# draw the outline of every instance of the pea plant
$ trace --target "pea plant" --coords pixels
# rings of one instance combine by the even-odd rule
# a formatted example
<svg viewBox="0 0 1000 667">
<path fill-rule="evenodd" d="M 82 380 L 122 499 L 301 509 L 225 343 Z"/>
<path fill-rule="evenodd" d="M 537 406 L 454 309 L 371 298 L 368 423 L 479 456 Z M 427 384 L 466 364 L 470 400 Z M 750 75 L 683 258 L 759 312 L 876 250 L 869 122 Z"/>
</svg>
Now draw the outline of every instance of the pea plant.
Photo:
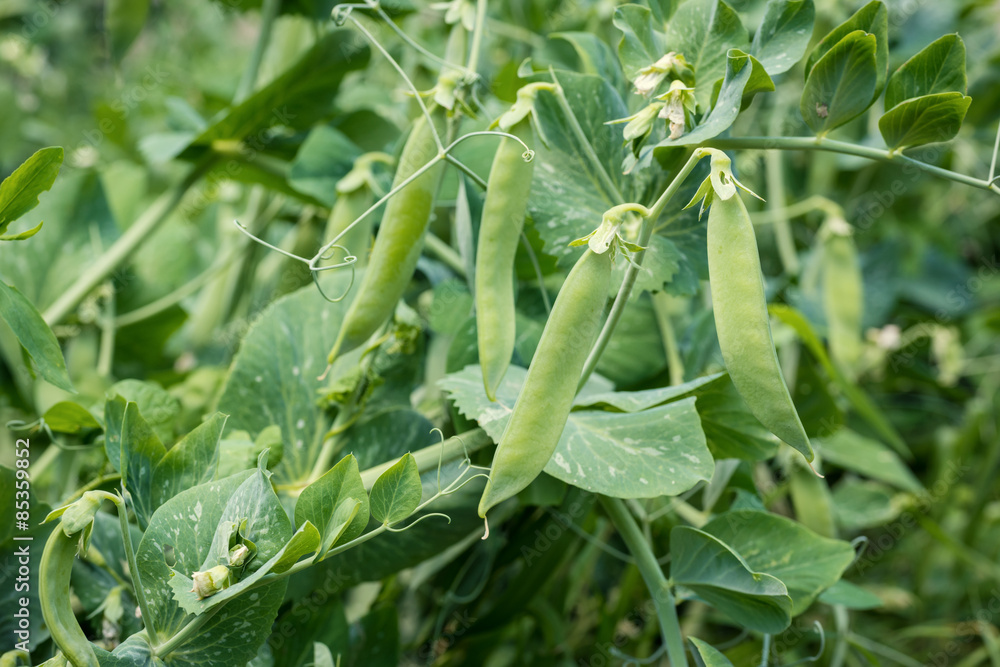
<svg viewBox="0 0 1000 667">
<path fill-rule="evenodd" d="M 816 6 L 813 0 L 582 2 L 216 0 L 212 3 L 97 0 L 72 6 L 0 9 L 0 63 L 12 82 L 10 174 L 0 186 L 0 409 L 4 418 L 1 594 L 5 643 L 0 666 L 668 665 L 1000 665 L 996 583 L 999 366 L 995 235 L 1000 209 L 996 7 Z M 106 70 L 97 93 L 58 71 L 97 56 Z M 184 66 L 158 74 L 169 57 Z"/>
</svg>

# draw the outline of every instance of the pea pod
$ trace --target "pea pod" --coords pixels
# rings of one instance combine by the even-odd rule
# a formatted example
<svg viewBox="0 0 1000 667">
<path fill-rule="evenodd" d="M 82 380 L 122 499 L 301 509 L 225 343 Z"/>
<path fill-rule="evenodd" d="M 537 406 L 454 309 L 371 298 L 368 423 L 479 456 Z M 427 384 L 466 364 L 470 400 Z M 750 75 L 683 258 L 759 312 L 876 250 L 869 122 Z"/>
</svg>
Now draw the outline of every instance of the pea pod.
<svg viewBox="0 0 1000 667">
<path fill-rule="evenodd" d="M 399 191 L 387 202 L 381 225 L 373 246 L 367 270 L 348 311 L 328 359 L 331 363 L 340 354 L 358 347 L 372 336 L 384 322 L 390 318 L 412 277 L 423 247 L 423 239 L 443 170 L 443 165 L 440 161 Z M 393 188 L 410 177 L 428 162 L 437 157 L 438 149 L 432 129 L 424 115 L 415 120 L 411 133 L 404 146 L 394 180 Z M 437 132 L 443 135 L 444 115 L 443 109 L 437 108 L 431 112 L 436 124 L 441 124 Z"/>
<path fill-rule="evenodd" d="M 479 355 L 487 397 L 494 402 L 496 390 L 505 375 L 513 352 L 516 334 L 515 321 L 513 267 L 528 201 L 533 171 L 533 162 L 525 162 L 522 145 L 518 141 L 505 137 L 501 142 L 491 167 L 480 227 L 476 259 L 475 290 Z M 530 122 L 526 117 L 511 128 L 510 132 L 530 145 L 532 137 Z"/>
<path fill-rule="evenodd" d="M 708 261 L 715 319 L 719 342 L 725 364 L 734 385 L 756 418 L 776 436 L 803 454 L 809 462 L 815 456 L 781 373 L 770 330 L 765 293 L 754 230 L 748 213 L 738 193 L 732 188 L 728 198 L 712 197 L 707 226 Z M 717 169 L 713 159 L 713 179 Z"/>
<path fill-rule="evenodd" d="M 544 329 L 509 420 L 494 455 L 490 476 L 479 505 L 479 516 L 484 517 L 489 509 L 527 487 L 542 471 L 554 452 L 567 420 L 585 362 L 598 331 L 609 288 L 612 265 L 611 253 L 596 254 L 587 249 L 572 269 L 559 293 Z"/>
<path fill-rule="evenodd" d="M 863 291 L 863 281 L 850 225 L 840 217 L 832 217 L 826 223 L 828 233 L 824 241 L 822 267 L 823 275 L 823 303 L 828 326 L 828 337 L 831 355 L 847 371 L 854 369 L 862 353 L 862 320 L 864 300 Z"/>
<path fill-rule="evenodd" d="M 70 578 L 79 543 L 79 536 L 67 536 L 61 524 L 52 531 L 43 551 L 39 573 L 39 595 L 42 614 L 55 644 L 74 667 L 98 667 L 99 663 L 92 645 L 87 639 L 72 610 L 70 594 Z"/>
</svg>

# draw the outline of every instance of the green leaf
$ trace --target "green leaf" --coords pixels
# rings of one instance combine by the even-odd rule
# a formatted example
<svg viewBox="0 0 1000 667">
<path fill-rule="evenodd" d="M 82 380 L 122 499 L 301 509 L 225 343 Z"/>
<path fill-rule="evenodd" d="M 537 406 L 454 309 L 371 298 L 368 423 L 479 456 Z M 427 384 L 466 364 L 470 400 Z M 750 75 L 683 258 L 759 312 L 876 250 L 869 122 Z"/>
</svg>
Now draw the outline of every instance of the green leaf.
<svg viewBox="0 0 1000 667">
<path fill-rule="evenodd" d="M 44 413 L 43 418 L 46 424 L 54 431 L 64 433 L 77 433 L 87 430 L 101 428 L 101 425 L 88 410 L 76 403 L 63 401 L 55 404 Z"/>
<path fill-rule="evenodd" d="M 842 428 L 830 436 L 818 439 L 816 445 L 824 463 L 828 463 L 844 469 L 853 471 L 870 478 L 888 483 L 900 489 L 914 493 L 920 493 L 923 489 L 922 485 L 897 454 L 887 448 L 879 442 L 866 438 L 848 428 Z"/>
<path fill-rule="evenodd" d="M 38 196 L 51 188 L 59 172 L 63 159 L 63 147 L 49 147 L 37 151 L 0 184 L 0 235 L 5 233 L 10 223 L 14 222 L 38 205 Z"/>
<path fill-rule="evenodd" d="M 157 464 L 153 472 L 152 498 L 154 507 L 157 507 L 184 490 L 214 480 L 219 465 L 220 441 L 228 417 L 217 411 L 207 420 L 193 430 L 169 450 Z"/>
<path fill-rule="evenodd" d="M 843 480 L 835 487 L 832 495 L 837 523 L 846 531 L 859 531 L 886 525 L 894 521 L 912 500 L 903 494 L 894 493 L 890 488 L 881 483 L 853 478 Z"/>
<path fill-rule="evenodd" d="M 34 305 L 16 288 L 0 281 L 0 315 L 8 324 L 23 348 L 35 363 L 42 378 L 51 384 L 66 391 L 75 392 L 67 371 L 65 361 L 57 339 Z"/>
<path fill-rule="evenodd" d="M 295 505 L 295 524 L 311 521 L 320 531 L 322 538 L 320 557 L 338 542 L 347 542 L 362 534 L 369 520 L 369 499 L 360 475 L 357 459 L 349 453 L 324 475 L 303 490 Z M 345 509 L 354 514 L 345 522 L 344 513 Z M 357 504 L 357 509 L 353 509 L 352 501 Z"/>
<path fill-rule="evenodd" d="M 116 62 L 120 62 L 132 44 L 141 32 L 145 24 L 150 6 L 150 0 L 105 0 L 105 6 L 104 25 L 107 36 L 112 59 Z"/>
<path fill-rule="evenodd" d="M 692 645 L 697 667 L 732 667 L 732 664 L 725 655 L 706 642 L 694 637 L 687 637 Z"/>
<path fill-rule="evenodd" d="M 861 8 L 846 21 L 835 28 L 820 41 L 811 53 L 807 61 L 805 70 L 807 80 L 812 75 L 812 71 L 816 64 L 845 37 L 854 31 L 861 30 L 874 36 L 876 41 L 875 64 L 876 81 L 869 105 L 877 98 L 885 84 L 888 67 L 888 14 L 885 4 L 880 0 L 873 0 Z"/>
<path fill-rule="evenodd" d="M 147 525 L 156 507 L 153 490 L 154 469 L 166 453 L 164 446 L 156 434 L 140 413 L 136 403 L 130 401 L 126 406 L 122 423 L 121 440 L 121 466 L 122 484 L 131 496 L 137 519 L 143 528 Z"/>
<path fill-rule="evenodd" d="M 0 235 L 0 241 L 16 241 L 25 240 L 32 237 L 40 231 L 44 223 L 40 222 L 35 227 L 15 234 L 10 234 Z"/>
<path fill-rule="evenodd" d="M 631 81 L 637 77 L 640 70 L 653 64 L 667 52 L 664 43 L 664 34 L 658 30 L 650 9 L 637 4 L 625 4 L 615 9 L 613 24 L 623 33 L 618 45 L 618 56 L 626 77 Z"/>
<path fill-rule="evenodd" d="M 774 90 L 773 82 L 756 59 L 737 49 L 731 49 L 728 53 L 725 75 L 718 97 L 713 108 L 694 129 L 673 140 L 668 138 L 661 141 L 657 147 L 666 147 L 698 144 L 717 136 L 730 127 L 739 114 L 746 96 L 752 97 L 756 92 Z"/>
<path fill-rule="evenodd" d="M 271 425 L 279 425 L 285 446 L 282 460 L 275 471 L 279 483 L 292 483 L 307 479 L 311 473 L 331 420 L 317 404 L 317 395 L 323 384 L 316 378 L 324 372 L 327 354 L 335 339 L 349 300 L 333 303 L 326 301 L 313 284 L 271 303 L 250 327 L 234 360 L 218 405 L 218 410 L 230 415 L 228 428 L 248 431 L 252 439 Z M 323 289 L 330 295 L 344 293 L 351 278 L 349 272 L 331 272 L 322 279 Z M 336 378 L 339 369 L 354 366 L 358 357 L 347 355 L 330 372 Z"/>
<path fill-rule="evenodd" d="M 290 67 L 248 98 L 229 110 L 218 120 L 191 142 L 196 145 L 207 145 L 216 140 L 240 140 L 278 124 L 302 130 L 310 128 L 326 114 L 343 78 L 348 72 L 363 68 L 369 60 L 369 49 L 359 42 L 352 30 L 332 30 L 319 40 Z"/>
<path fill-rule="evenodd" d="M 936 40 L 901 65 L 888 80 L 885 93 L 885 108 L 890 109 L 907 100 L 939 93 L 954 92 L 965 94 L 967 89 L 966 62 L 966 51 L 964 43 L 958 34 L 948 34 Z"/>
<path fill-rule="evenodd" d="M 738 510 L 720 515 L 704 526 L 703 530 L 724 542 L 741 556 L 749 568 L 774 576 L 783 582 L 792 601 L 791 611 L 794 616 L 803 612 L 820 592 L 833 585 L 853 561 L 855 553 L 850 544 L 844 541 L 820 537 L 800 524 L 782 516 L 754 510 Z"/>
<path fill-rule="evenodd" d="M 547 36 L 551 39 L 557 39 L 565 41 L 572 47 L 580 62 L 579 71 L 584 74 L 599 76 L 611 84 L 614 89 L 619 90 L 623 89 L 625 85 L 621 69 L 614 53 L 604 40 L 596 35 L 587 32 L 574 31 L 551 33 Z"/>
<path fill-rule="evenodd" d="M 819 595 L 819 601 L 832 605 L 840 605 L 852 610 L 865 610 L 878 608 L 883 606 L 882 600 L 876 595 L 857 585 L 842 579 Z"/>
<path fill-rule="evenodd" d="M 814 0 L 770 0 L 765 7 L 764 17 L 754 36 L 750 54 L 757 58 L 769 75 L 776 75 L 791 69 L 803 56 L 812 36 L 815 14 Z"/>
<path fill-rule="evenodd" d="M 721 0 L 690 0 L 680 6 L 670 22 L 665 40 L 667 49 L 682 54 L 695 73 L 696 80 L 695 93 L 700 109 L 705 110 L 709 109 L 714 83 L 726 73 L 728 50 L 734 48 L 745 49 L 749 41 L 749 36 L 738 15 L 730 6 Z"/>
<path fill-rule="evenodd" d="M 385 525 L 392 525 L 411 515 L 421 502 L 422 490 L 417 464 L 412 454 L 407 453 L 397 462 L 380 475 L 372 487 L 370 498 L 371 513 L 375 520 Z"/>
<path fill-rule="evenodd" d="M 621 498 L 646 498 L 683 493 L 701 481 L 710 479 L 714 470 L 714 461 L 707 447 L 694 397 L 658 395 L 660 405 L 623 413 L 600 410 L 578 410 L 571 413 L 555 451 L 544 470 L 549 475 L 585 490 Z M 526 373 L 523 368 L 512 365 L 498 389 L 495 403 L 486 398 L 478 365 L 471 366 L 458 373 L 449 375 L 442 384 L 463 414 L 478 421 L 494 440 L 499 440 L 507 423 Z M 585 393 L 577 397 L 577 405 L 616 404 L 641 405 L 642 399 L 613 393 Z"/>
<path fill-rule="evenodd" d="M 249 536 L 259 549 L 255 561 L 263 562 L 284 547 L 291 536 L 291 526 L 265 476 L 257 469 L 188 489 L 165 503 L 154 515 L 138 547 L 136 559 L 142 582 L 147 591 L 151 618 L 142 619 L 157 629 L 161 636 L 174 635 L 185 622 L 186 612 L 178 605 L 169 582 L 172 572 L 165 559 L 169 552 L 174 560 L 174 569 L 188 573 L 203 569 L 202 565 L 213 551 L 213 543 L 221 521 L 232 522 L 233 517 L 246 518 Z M 223 605 L 195 635 L 167 658 L 170 665 L 197 667 L 215 663 L 220 655 L 226 656 L 226 665 L 245 665 L 255 654 L 268 635 L 284 597 L 287 578 L 256 589 L 238 604 Z"/>
<path fill-rule="evenodd" d="M 747 629 L 772 634 L 783 631 L 790 623 L 791 600 L 784 584 L 772 575 L 752 571 L 748 564 L 729 546 L 709 533 L 687 526 L 676 526 L 671 531 L 671 581 L 688 589 Z"/>
<path fill-rule="evenodd" d="M 313 663 L 314 667 L 335 667 L 335 664 L 333 656 L 330 650 L 325 644 L 318 642 L 314 642 L 313 646 L 314 652 L 314 656 Z"/>
<path fill-rule="evenodd" d="M 295 189 L 314 197 L 328 206 L 332 206 L 337 196 L 336 185 L 352 168 L 355 160 L 362 152 L 347 136 L 337 130 L 325 125 L 320 125 L 312 130 L 303 142 L 290 166 L 288 183 Z"/>
<path fill-rule="evenodd" d="M 605 392 L 581 394 L 575 401 L 575 407 L 596 407 L 605 408 L 610 407 L 623 412 L 636 412 L 645 410 L 690 396 L 703 387 L 725 377 L 726 373 L 717 373 L 678 385 L 631 392 Z"/>
<path fill-rule="evenodd" d="M 878 80 L 876 68 L 876 37 L 861 30 L 857 30 L 847 35 L 823 55 L 810 70 L 800 101 L 800 110 L 805 121 L 816 134 L 821 136 L 859 116 L 871 105 Z"/>
<path fill-rule="evenodd" d="M 893 107 L 879 119 L 879 129 L 891 151 L 896 152 L 909 148 L 926 144 L 950 141 L 958 134 L 972 99 L 958 92 L 946 92 L 909 99 Z"/>
<path fill-rule="evenodd" d="M 154 382 L 142 381 L 134 379 L 127 379 L 114 384 L 105 392 L 106 396 L 120 395 L 127 401 L 136 403 L 142 416 L 151 427 L 162 442 L 167 443 L 174 441 L 174 426 L 181 411 L 180 401 Z"/>
<path fill-rule="evenodd" d="M 121 442 L 122 428 L 127 401 L 119 395 L 106 400 L 104 413 L 105 431 L 105 452 L 110 462 L 116 471 L 121 472 Z"/>
</svg>

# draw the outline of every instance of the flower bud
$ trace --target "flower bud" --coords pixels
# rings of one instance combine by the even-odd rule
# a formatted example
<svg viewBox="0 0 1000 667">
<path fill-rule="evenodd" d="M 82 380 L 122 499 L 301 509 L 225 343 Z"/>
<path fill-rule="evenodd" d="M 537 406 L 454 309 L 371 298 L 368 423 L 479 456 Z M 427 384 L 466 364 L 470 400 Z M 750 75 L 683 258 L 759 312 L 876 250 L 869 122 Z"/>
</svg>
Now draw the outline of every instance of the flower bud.
<svg viewBox="0 0 1000 667">
<path fill-rule="evenodd" d="M 225 565 L 218 565 L 206 571 L 197 571 L 193 573 L 192 578 L 193 586 L 192 590 L 200 600 L 213 595 L 223 590 L 227 587 L 230 574 L 229 568 Z"/>
</svg>

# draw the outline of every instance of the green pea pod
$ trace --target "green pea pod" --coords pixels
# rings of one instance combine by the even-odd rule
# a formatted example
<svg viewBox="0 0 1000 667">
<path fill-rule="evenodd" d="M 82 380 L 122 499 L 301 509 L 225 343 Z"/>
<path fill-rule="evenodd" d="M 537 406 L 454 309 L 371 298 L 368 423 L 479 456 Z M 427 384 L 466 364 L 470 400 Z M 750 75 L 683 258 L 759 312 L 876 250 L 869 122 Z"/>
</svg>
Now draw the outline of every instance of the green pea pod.
<svg viewBox="0 0 1000 667">
<path fill-rule="evenodd" d="M 823 275 L 823 301 L 828 327 L 828 337 L 831 355 L 844 369 L 849 371 L 855 368 L 862 352 L 862 321 L 864 300 L 862 275 L 854 243 L 850 235 L 850 226 L 840 218 L 833 218 L 841 224 L 828 224 L 829 232 L 824 243 L 822 267 Z"/>
<path fill-rule="evenodd" d="M 736 388 L 756 418 L 776 436 L 799 451 L 811 462 L 815 456 L 781 373 L 770 330 L 765 293 L 754 230 L 748 213 L 738 193 L 733 192 L 727 200 L 716 196 L 712 201 L 707 226 L 709 271 L 718 339 L 726 367 Z"/>
<path fill-rule="evenodd" d="M 494 455 L 490 476 L 479 505 L 479 515 L 484 518 L 488 510 L 527 487 L 542 471 L 554 452 L 567 420 L 585 362 L 599 329 L 609 287 L 612 265 L 611 253 L 596 254 L 587 249 L 572 269 L 559 293 L 543 332 L 509 420 Z"/>
<path fill-rule="evenodd" d="M 324 239 L 333 239 L 374 204 L 374 196 L 368 185 L 362 184 L 355 190 L 339 194 L 330 214 Z M 374 220 L 374 213 L 365 217 L 336 243 L 346 248 L 357 257 L 356 269 L 364 268 L 368 264 Z"/>
<path fill-rule="evenodd" d="M 87 639 L 72 610 L 70 594 L 70 578 L 80 539 L 78 535 L 70 537 L 65 534 L 62 525 L 58 525 L 52 532 L 45 546 L 40 563 L 39 578 L 39 595 L 42 614 L 55 644 L 74 667 L 98 667 L 99 663 L 92 645 Z"/>
<path fill-rule="evenodd" d="M 515 321 L 513 267 L 529 197 L 533 171 L 533 162 L 525 162 L 523 154 L 523 146 L 515 140 L 504 137 L 491 167 L 480 227 L 476 259 L 475 290 L 479 355 L 487 397 L 494 402 L 496 390 L 505 375 L 513 352 L 516 334 Z M 532 137 L 530 122 L 526 117 L 509 130 L 530 145 Z"/>
<path fill-rule="evenodd" d="M 395 194 L 387 203 L 381 225 L 373 246 L 367 270 L 348 311 L 328 359 L 331 364 L 338 355 L 362 345 L 390 318 L 412 277 L 423 248 L 423 239 L 443 170 L 443 163 L 440 161 Z M 411 176 L 427 163 L 438 156 L 438 148 L 432 130 L 424 115 L 415 120 L 411 133 L 404 146 L 394 180 L 393 188 Z M 442 109 L 436 109 L 431 112 L 436 124 L 440 121 L 439 135 L 444 135 L 444 113 Z"/>
</svg>

